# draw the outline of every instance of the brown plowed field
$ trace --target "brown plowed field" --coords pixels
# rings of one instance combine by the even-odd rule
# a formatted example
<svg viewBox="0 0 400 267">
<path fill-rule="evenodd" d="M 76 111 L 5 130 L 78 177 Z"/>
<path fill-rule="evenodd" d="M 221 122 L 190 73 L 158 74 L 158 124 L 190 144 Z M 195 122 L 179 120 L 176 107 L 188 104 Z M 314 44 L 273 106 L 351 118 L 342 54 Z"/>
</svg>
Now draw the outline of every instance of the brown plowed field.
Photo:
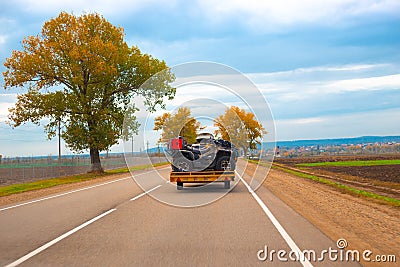
<svg viewBox="0 0 400 267">
<path fill-rule="evenodd" d="M 334 173 L 339 173 L 365 178 L 383 181 L 388 182 L 400 183 L 400 165 L 382 165 L 378 166 L 358 166 L 346 167 L 338 166 L 316 167 L 312 167 L 313 170 L 317 170 L 326 171 Z"/>
<path fill-rule="evenodd" d="M 400 165 L 389 165 L 367 166 L 326 166 L 304 167 L 300 167 L 296 165 L 302 163 L 325 162 L 351 161 L 360 160 L 383 160 L 400 159 L 400 154 L 394 154 L 392 155 L 368 155 L 346 156 L 321 156 L 309 157 L 287 158 L 276 158 L 275 162 L 298 168 L 305 169 L 312 171 L 317 171 L 326 174 L 336 174 L 340 176 L 349 176 L 356 177 L 362 180 L 368 179 L 392 183 L 400 183 Z"/>
</svg>

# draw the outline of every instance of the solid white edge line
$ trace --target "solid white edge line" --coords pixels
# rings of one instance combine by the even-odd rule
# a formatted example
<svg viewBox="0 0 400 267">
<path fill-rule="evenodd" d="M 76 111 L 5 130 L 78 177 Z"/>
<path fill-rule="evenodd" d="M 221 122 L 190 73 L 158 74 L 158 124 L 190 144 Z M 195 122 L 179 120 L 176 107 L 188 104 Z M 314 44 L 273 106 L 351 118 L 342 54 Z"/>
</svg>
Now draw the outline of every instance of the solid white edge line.
<svg viewBox="0 0 400 267">
<path fill-rule="evenodd" d="M 296 255 L 302 255 L 302 252 L 280 223 L 265 204 L 246 182 L 239 174 L 237 171 L 235 171 L 239 178 L 242 182 L 247 188 L 250 193 L 255 199 L 260 206 L 278 231 L 292 250 L 299 254 Z M 304 267 L 310 267 L 314 266 L 304 257 L 301 257 L 300 262 Z"/>
<path fill-rule="evenodd" d="M 113 183 L 132 178 L 133 176 L 129 176 L 131 177 L 126 177 L 111 181 L 100 184 L 87 187 L 75 190 L 69 191 L 64 193 L 51 196 L 35 200 L 22 203 L 4 208 L 0 209 L 0 211 L 3 211 L 31 204 L 59 197 L 63 196 L 82 191 L 102 186 Z M 148 172 L 142 173 L 135 175 L 134 176 L 138 176 L 147 174 L 156 171 L 154 170 Z M 170 167 L 166 167 L 165 168 L 161 168 L 158 170 L 166 169 Z"/>
<path fill-rule="evenodd" d="M 13 267 L 18 265 L 43 251 L 62 240 L 78 231 L 94 222 L 107 215 L 117 210 L 114 208 L 88 221 L 75 228 L 55 239 L 49 242 L 35 250 L 22 257 L 15 261 L 5 266 L 6 267 Z M 141 197 L 142 197 L 148 193 L 162 186 L 163 185 L 159 185 L 147 191 L 142 193 L 135 197 L 129 200 L 132 201 L 136 200 Z"/>
<path fill-rule="evenodd" d="M 117 209 L 112 209 L 108 211 L 107 211 L 88 221 L 73 229 L 53 240 L 47 243 L 33 251 L 13 262 L 7 265 L 6 267 L 13 267 L 18 265 L 43 251 L 62 240 L 94 222 L 107 215 L 115 211 Z"/>
</svg>

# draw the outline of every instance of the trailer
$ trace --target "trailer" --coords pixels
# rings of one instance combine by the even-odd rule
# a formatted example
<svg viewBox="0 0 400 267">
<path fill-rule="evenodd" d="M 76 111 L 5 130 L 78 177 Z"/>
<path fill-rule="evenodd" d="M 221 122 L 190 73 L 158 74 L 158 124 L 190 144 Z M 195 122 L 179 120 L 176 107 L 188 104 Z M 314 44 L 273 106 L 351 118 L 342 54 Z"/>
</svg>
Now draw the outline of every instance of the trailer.
<svg viewBox="0 0 400 267">
<path fill-rule="evenodd" d="M 177 190 L 183 190 L 183 183 L 206 183 L 219 182 L 224 183 L 224 189 L 230 189 L 230 181 L 234 181 L 235 175 L 235 171 L 212 171 L 190 172 L 176 172 L 172 171 L 170 174 L 170 182 L 177 183 Z"/>
</svg>

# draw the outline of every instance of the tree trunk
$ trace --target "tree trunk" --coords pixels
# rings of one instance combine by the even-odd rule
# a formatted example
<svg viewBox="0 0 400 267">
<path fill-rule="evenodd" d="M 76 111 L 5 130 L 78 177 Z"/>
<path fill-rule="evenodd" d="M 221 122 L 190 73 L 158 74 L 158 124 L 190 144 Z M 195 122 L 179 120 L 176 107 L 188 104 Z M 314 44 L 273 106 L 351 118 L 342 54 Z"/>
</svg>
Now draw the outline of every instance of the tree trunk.
<svg viewBox="0 0 400 267">
<path fill-rule="evenodd" d="M 247 154 L 248 154 L 248 148 L 246 147 L 242 147 L 244 154 L 244 158 L 249 158 Z"/>
<path fill-rule="evenodd" d="M 88 172 L 95 173 L 103 173 L 104 171 L 101 165 L 100 157 L 99 154 L 99 150 L 97 149 L 90 149 L 91 167 L 90 171 Z"/>
</svg>

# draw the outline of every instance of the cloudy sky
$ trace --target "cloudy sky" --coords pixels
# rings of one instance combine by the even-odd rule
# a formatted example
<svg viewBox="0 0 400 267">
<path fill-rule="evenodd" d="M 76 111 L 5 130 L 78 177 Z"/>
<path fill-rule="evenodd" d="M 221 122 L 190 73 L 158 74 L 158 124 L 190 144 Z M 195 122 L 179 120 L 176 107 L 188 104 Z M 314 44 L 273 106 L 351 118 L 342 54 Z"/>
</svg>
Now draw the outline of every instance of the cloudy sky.
<svg viewBox="0 0 400 267">
<path fill-rule="evenodd" d="M 266 1 L 246 0 L 159 1 L 145 0 L 94 0 L 90 1 L 20 0 L 9 1 L 1 0 L 0 19 L 0 62 L 4 61 L 15 50 L 21 49 L 21 41 L 25 36 L 39 34 L 43 23 L 63 11 L 72 12 L 77 15 L 87 12 L 98 12 L 113 24 L 124 28 L 129 45 L 137 45 L 142 51 L 164 60 L 171 66 L 192 61 L 212 61 L 228 65 L 243 73 L 255 83 L 268 102 L 275 119 L 276 139 L 283 140 L 349 137 L 368 135 L 400 135 L 400 1 L 392 0 L 373 1 L 343 0 Z M 46 141 L 45 135 L 40 127 L 28 125 L 12 130 L 5 122 L 9 108 L 15 103 L 16 93 L 25 92 L 21 89 L 5 90 L 0 88 L 0 154 L 7 156 L 20 156 L 57 154 L 57 147 L 54 141 Z M 65 148 L 64 153 L 71 153 Z M 0 83 L 4 83 L 1 76 Z M 4 71 L 2 64 L 0 70 Z"/>
</svg>

